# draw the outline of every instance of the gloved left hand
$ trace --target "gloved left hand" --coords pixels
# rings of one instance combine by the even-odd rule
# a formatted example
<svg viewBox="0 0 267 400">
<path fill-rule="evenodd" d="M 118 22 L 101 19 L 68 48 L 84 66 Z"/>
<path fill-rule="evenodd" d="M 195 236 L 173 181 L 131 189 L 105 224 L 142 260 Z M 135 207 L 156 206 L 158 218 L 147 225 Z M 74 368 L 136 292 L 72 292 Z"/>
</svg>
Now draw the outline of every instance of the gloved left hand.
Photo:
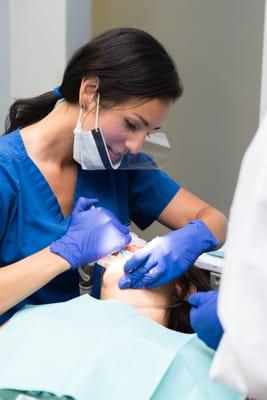
<svg viewBox="0 0 267 400">
<path fill-rule="evenodd" d="M 50 251 L 66 259 L 69 263 L 72 269 L 76 269 L 78 267 L 97 260 L 105 256 L 121 249 L 127 245 L 131 241 L 131 237 L 129 233 L 129 229 L 120 222 L 111 211 L 102 207 L 93 208 L 91 207 L 99 201 L 96 199 L 91 199 L 80 197 L 77 202 L 72 214 L 67 232 L 62 237 L 55 241 L 50 246 Z"/>
<path fill-rule="evenodd" d="M 200 292 L 193 294 L 189 296 L 188 301 L 192 306 L 190 313 L 190 322 L 192 327 L 195 331 L 198 337 L 203 341 L 210 347 L 215 350 L 216 350 L 223 334 L 223 329 L 217 314 L 217 310 L 218 292 L 214 290 L 215 291 Z"/>
<path fill-rule="evenodd" d="M 165 284 L 185 273 L 188 268 L 192 265 L 202 252 L 208 251 L 213 249 L 218 245 L 218 241 L 202 220 L 193 220 L 184 227 L 178 230 L 173 231 L 161 237 L 157 237 L 149 243 L 142 249 L 137 252 L 125 263 L 124 270 L 126 275 L 120 280 L 119 285 L 121 289 L 129 287 L 136 288 L 155 288 Z"/>
</svg>

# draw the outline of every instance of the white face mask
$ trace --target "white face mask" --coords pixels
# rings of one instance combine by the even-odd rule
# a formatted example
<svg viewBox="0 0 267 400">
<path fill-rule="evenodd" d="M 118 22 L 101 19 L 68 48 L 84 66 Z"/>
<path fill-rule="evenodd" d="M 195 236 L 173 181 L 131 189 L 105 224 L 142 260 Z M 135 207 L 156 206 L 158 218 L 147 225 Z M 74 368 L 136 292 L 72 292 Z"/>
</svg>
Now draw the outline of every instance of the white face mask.
<svg viewBox="0 0 267 400">
<path fill-rule="evenodd" d="M 82 169 L 87 170 L 94 170 L 117 169 L 120 165 L 122 161 L 123 157 L 115 164 L 112 163 L 104 138 L 103 134 L 101 130 L 98 126 L 99 100 L 99 95 L 98 93 L 96 109 L 96 114 L 95 129 L 88 131 L 83 131 L 81 125 L 82 107 L 80 110 L 79 117 L 76 126 L 74 130 L 74 138 L 73 157 L 75 161 L 81 165 Z"/>
</svg>

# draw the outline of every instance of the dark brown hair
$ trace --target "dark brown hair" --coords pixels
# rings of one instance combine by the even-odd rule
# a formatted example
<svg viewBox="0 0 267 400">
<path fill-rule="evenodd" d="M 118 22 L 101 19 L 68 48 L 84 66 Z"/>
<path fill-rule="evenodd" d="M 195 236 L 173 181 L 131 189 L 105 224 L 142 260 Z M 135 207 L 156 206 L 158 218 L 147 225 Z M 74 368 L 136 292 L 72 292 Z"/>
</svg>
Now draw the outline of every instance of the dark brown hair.
<svg viewBox="0 0 267 400">
<path fill-rule="evenodd" d="M 171 304 L 179 304 L 175 307 L 167 309 L 167 328 L 186 333 L 195 333 L 190 324 L 190 320 L 189 315 L 191 307 L 189 303 L 186 300 L 187 296 L 190 292 L 190 289 L 193 285 L 197 291 L 207 291 L 211 289 L 209 276 L 209 272 L 198 268 L 193 266 L 181 277 L 174 281 L 174 285 L 176 282 L 181 288 L 181 293 L 177 295 L 177 291 L 173 285 L 173 291 L 171 294 Z"/>
<path fill-rule="evenodd" d="M 109 107 L 133 100 L 147 100 L 156 98 L 162 100 L 174 101 L 181 96 L 183 89 L 175 64 L 165 49 L 153 36 L 139 29 L 131 28 L 116 28 L 108 31 L 94 38 L 86 44 L 78 49 L 69 62 L 65 70 L 62 82 L 59 89 L 64 99 L 71 104 L 78 104 L 79 98 L 79 91 L 82 79 L 88 77 L 99 77 L 99 88 L 101 107 Z M 59 98 L 52 90 L 33 98 L 16 100 L 10 108 L 5 127 L 7 133 L 26 126 L 38 121 L 47 115 L 54 107 Z"/>
</svg>

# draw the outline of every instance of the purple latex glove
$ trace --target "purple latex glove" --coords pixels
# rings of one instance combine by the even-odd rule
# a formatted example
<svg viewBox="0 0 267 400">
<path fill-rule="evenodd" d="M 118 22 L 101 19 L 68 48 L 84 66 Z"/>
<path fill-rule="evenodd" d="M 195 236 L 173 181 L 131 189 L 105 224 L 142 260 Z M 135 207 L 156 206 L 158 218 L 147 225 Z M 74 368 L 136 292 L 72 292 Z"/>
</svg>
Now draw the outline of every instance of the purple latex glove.
<svg viewBox="0 0 267 400">
<path fill-rule="evenodd" d="M 64 236 L 51 244 L 50 251 L 66 259 L 70 263 L 72 270 L 82 265 L 95 261 L 124 247 L 130 242 L 131 238 L 129 230 L 126 226 L 122 225 L 112 212 L 102 207 L 92 208 L 99 200 L 80 197 L 72 214 L 68 229 Z"/>
<path fill-rule="evenodd" d="M 188 301 L 192 306 L 190 313 L 190 322 L 192 327 L 195 331 L 198 337 L 210 347 L 215 350 L 216 350 L 223 334 L 223 329 L 217 314 L 217 310 L 218 292 L 214 290 L 215 291 L 200 292 L 193 294 L 189 296 Z"/>
<path fill-rule="evenodd" d="M 218 241 L 202 220 L 197 220 L 189 222 L 185 227 L 178 230 L 173 231 L 161 237 L 157 237 L 136 253 L 125 263 L 124 270 L 126 275 L 120 280 L 119 285 L 121 289 L 129 287 L 136 288 L 155 288 L 165 284 L 184 274 L 187 270 L 192 265 L 202 252 L 208 251 L 213 249 L 218 245 Z"/>
</svg>

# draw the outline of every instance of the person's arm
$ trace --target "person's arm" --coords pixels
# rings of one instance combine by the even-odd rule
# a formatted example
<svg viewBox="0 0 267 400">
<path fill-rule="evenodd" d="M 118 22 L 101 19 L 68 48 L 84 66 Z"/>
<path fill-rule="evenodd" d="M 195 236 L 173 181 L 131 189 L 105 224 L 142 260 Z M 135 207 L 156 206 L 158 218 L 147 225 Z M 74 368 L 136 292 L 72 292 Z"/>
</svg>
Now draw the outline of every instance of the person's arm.
<svg viewBox="0 0 267 400">
<path fill-rule="evenodd" d="M 161 213 L 158 219 L 161 223 L 173 230 L 183 227 L 189 223 L 190 221 L 199 219 L 202 220 L 216 237 L 221 245 L 224 243 L 226 235 L 227 225 L 227 220 L 221 211 L 211 206 L 206 202 L 185 189 L 181 188 Z"/>
<path fill-rule="evenodd" d="M 80 198 L 77 203 L 71 217 L 70 224 L 66 233 L 60 238 L 51 244 L 50 247 L 13 264 L 0 268 L 0 314 L 1 314 L 45 285 L 58 275 L 70 268 L 75 269 L 90 262 L 95 261 L 104 256 L 119 250 L 129 243 L 131 239 L 128 228 L 121 224 L 119 220 L 108 210 L 101 207 L 95 208 L 91 208 L 93 204 L 98 201 L 94 199 Z"/>
<path fill-rule="evenodd" d="M 26 298 L 45 285 L 58 275 L 70 268 L 70 264 L 63 258 L 51 252 L 49 248 L 46 248 L 36 253 L 17 262 L 4 267 L 0 268 L 0 315 L 2 314 L 21 301 Z"/>
<path fill-rule="evenodd" d="M 119 283 L 121 289 L 129 287 L 138 288 L 144 287 L 153 288 L 165 284 L 184 274 L 187 270 L 203 252 L 213 250 L 224 243 L 226 232 L 226 219 L 222 213 L 191 193 L 182 188 L 177 193 L 161 213 L 158 218 L 159 222 L 174 230 L 161 237 L 157 237 L 152 241 L 141 251 L 128 260 L 124 268 L 126 275 Z"/>
</svg>

